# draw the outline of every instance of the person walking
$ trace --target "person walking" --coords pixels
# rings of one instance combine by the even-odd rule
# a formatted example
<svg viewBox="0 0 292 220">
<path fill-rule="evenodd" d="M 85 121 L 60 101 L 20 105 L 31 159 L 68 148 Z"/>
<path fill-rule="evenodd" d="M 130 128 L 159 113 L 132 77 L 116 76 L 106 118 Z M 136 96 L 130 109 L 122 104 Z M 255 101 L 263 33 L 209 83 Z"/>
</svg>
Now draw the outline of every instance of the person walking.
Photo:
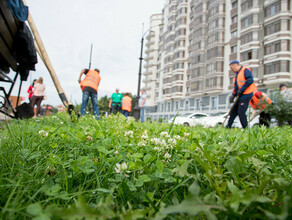
<svg viewBox="0 0 292 220">
<path fill-rule="evenodd" d="M 109 107 L 111 111 L 111 113 L 115 114 L 119 112 L 121 112 L 121 106 L 122 108 L 121 104 L 123 97 L 124 96 L 120 93 L 119 92 L 119 88 L 116 88 L 116 89 L 115 93 L 113 93 L 109 101 Z"/>
<path fill-rule="evenodd" d="M 43 79 L 41 76 L 35 83 L 33 87 L 33 94 L 31 104 L 32 107 L 34 108 L 35 105 L 37 105 L 37 109 L 35 117 L 36 116 L 40 116 L 40 113 L 41 103 L 44 98 L 45 89 L 45 85 L 43 83 Z"/>
<path fill-rule="evenodd" d="M 144 89 L 139 90 L 141 91 L 141 95 L 138 102 L 140 110 L 140 117 L 142 124 L 145 121 L 144 116 L 146 102 L 147 96 Z"/>
<path fill-rule="evenodd" d="M 253 95 L 254 92 L 258 90 L 254 82 L 252 74 L 250 68 L 243 66 L 240 65 L 239 61 L 235 60 L 232 60 L 229 65 L 231 70 L 236 73 L 234 79 L 232 97 L 231 95 L 229 100 L 231 104 L 232 102 L 233 104 L 234 98 L 238 96 L 238 100 L 237 101 L 234 105 L 232 111 L 230 112 L 230 116 L 228 121 L 227 128 L 231 128 L 232 125 L 237 115 L 238 116 L 239 116 L 240 121 L 243 128 L 246 128 L 248 123 L 247 122 L 246 111 L 248 107 L 248 104 Z"/>
<path fill-rule="evenodd" d="M 126 93 L 122 100 L 122 114 L 127 118 L 129 114 L 131 111 L 131 105 L 132 99 L 129 95 L 129 93 Z"/>
<path fill-rule="evenodd" d="M 82 69 L 79 77 L 78 81 L 82 90 L 82 99 L 81 110 L 81 114 L 83 117 L 86 113 L 86 109 L 88 102 L 90 96 L 93 108 L 93 115 L 94 113 L 96 119 L 98 120 L 100 115 L 98 105 L 98 88 L 100 84 L 101 79 L 100 74 L 100 70 L 98 69 L 93 69 L 95 70 L 89 69 Z M 84 74 L 85 78 L 81 81 L 81 79 Z"/>
<path fill-rule="evenodd" d="M 286 105 L 291 106 L 292 104 L 292 88 L 288 88 L 287 84 L 282 83 L 282 84 L 279 85 L 280 93 Z M 291 128 L 292 126 L 292 119 L 290 118 L 287 122 L 290 126 Z M 289 119 L 289 116 L 288 117 Z"/>
<path fill-rule="evenodd" d="M 251 106 L 253 110 L 252 111 L 252 112 L 250 120 L 251 122 L 256 116 L 257 110 L 259 110 L 259 114 L 260 116 L 259 120 L 259 124 L 268 127 L 270 126 L 271 117 L 269 113 L 265 112 L 264 110 L 268 105 L 272 104 L 272 100 L 269 98 L 267 94 L 262 92 L 256 91 L 253 95 L 249 103 L 250 103 Z"/>
<path fill-rule="evenodd" d="M 285 84 L 283 83 L 279 85 L 280 93 L 285 101 L 290 102 L 292 102 L 292 88 L 287 88 L 289 87 Z"/>
<path fill-rule="evenodd" d="M 36 84 L 37 79 L 34 79 L 33 82 L 29 87 L 27 92 L 28 94 L 29 101 L 31 104 L 33 93 L 33 89 L 35 82 Z"/>
</svg>

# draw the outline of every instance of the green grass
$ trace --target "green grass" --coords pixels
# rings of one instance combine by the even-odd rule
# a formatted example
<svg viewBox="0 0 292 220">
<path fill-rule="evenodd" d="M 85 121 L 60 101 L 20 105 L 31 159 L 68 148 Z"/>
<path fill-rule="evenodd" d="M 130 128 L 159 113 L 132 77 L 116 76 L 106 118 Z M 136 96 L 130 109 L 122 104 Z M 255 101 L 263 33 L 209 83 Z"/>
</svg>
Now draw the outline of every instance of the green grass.
<svg viewBox="0 0 292 220">
<path fill-rule="evenodd" d="M 67 114 L 60 114 L 46 118 L 16 121 L 1 124 L 0 151 L 0 219 L 144 219 L 148 218 L 163 219 L 286 219 L 292 218 L 292 141 L 291 128 L 286 127 L 269 129 L 262 127 L 247 130 L 218 128 L 187 127 L 147 122 L 143 124 L 125 120 L 123 116 L 102 119 L 97 121 L 90 116 L 71 121 Z"/>
</svg>

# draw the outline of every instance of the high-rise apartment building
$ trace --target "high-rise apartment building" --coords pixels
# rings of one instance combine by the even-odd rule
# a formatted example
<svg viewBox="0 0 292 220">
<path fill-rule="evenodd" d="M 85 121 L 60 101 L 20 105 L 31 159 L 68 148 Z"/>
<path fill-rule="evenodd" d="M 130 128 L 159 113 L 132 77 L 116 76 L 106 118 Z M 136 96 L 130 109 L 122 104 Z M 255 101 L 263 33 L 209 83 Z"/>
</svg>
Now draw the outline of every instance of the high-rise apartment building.
<svg viewBox="0 0 292 220">
<path fill-rule="evenodd" d="M 281 82 L 292 83 L 291 35 L 292 19 L 291 0 L 232 0 L 228 1 L 222 0 L 167 0 L 162 13 L 162 25 L 159 30 L 159 39 L 157 55 L 157 69 L 152 74 L 156 83 L 152 84 L 156 88 L 148 90 L 147 94 L 155 98 L 149 99 L 146 115 L 154 120 L 159 118 L 168 119 L 175 115 L 177 111 L 184 113 L 196 111 L 211 112 L 228 111 L 229 105 L 228 98 L 231 93 L 232 83 L 235 73 L 229 70 L 229 60 L 238 59 L 242 65 L 250 67 L 259 90 L 267 92 L 272 89 L 277 89 Z M 149 84 L 146 80 L 146 89 Z"/>
</svg>

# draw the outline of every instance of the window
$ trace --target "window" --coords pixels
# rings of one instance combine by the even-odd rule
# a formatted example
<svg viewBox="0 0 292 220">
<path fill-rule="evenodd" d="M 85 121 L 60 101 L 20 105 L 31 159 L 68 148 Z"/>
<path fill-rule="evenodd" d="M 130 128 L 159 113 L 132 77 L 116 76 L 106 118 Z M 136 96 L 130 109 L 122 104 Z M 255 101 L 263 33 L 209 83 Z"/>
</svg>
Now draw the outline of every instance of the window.
<svg viewBox="0 0 292 220">
<path fill-rule="evenodd" d="M 207 52 L 207 59 L 209 60 L 213 58 L 219 57 L 223 57 L 224 55 L 224 48 L 222 47 L 214 47 L 216 48 L 209 49 Z"/>
<path fill-rule="evenodd" d="M 184 69 L 184 63 L 176 63 L 175 65 L 174 63 L 173 70 L 180 69 Z"/>
<path fill-rule="evenodd" d="M 207 78 L 206 83 L 206 88 L 209 89 L 214 88 L 218 86 L 223 86 L 223 77 L 209 77 L 211 78 Z"/>
<path fill-rule="evenodd" d="M 251 8 L 252 8 L 253 4 L 253 0 L 246 0 L 248 1 L 244 1 L 241 5 L 241 12 L 243 12 Z"/>
<path fill-rule="evenodd" d="M 218 103 L 218 98 L 217 97 L 213 97 L 212 100 L 212 109 L 217 109 Z"/>
<path fill-rule="evenodd" d="M 264 67 L 265 71 L 264 73 L 265 75 L 281 72 L 289 72 L 290 61 L 277 61 L 275 62 L 270 63 L 266 64 L 265 65 L 265 69 Z"/>
<path fill-rule="evenodd" d="M 189 109 L 189 101 L 186 101 L 185 104 L 185 111 L 188 111 Z"/>
<path fill-rule="evenodd" d="M 255 49 L 253 50 L 246 51 L 241 53 L 241 61 L 245 61 L 253 59 L 257 59 L 258 50 Z"/>
<path fill-rule="evenodd" d="M 200 101 L 200 99 L 196 99 L 196 109 L 199 110 L 200 110 L 201 99 Z"/>
<path fill-rule="evenodd" d="M 265 45 L 265 55 L 267 55 L 281 51 L 281 41 L 280 40 L 267 45 Z"/>
<path fill-rule="evenodd" d="M 272 16 L 281 11 L 281 1 L 279 1 L 265 8 L 265 17 L 269 17 Z"/>
<path fill-rule="evenodd" d="M 211 44 L 217 42 L 224 42 L 224 33 L 222 32 L 217 32 L 215 33 L 214 33 L 210 35 L 209 35 L 208 39 L 208 43 Z"/>
<path fill-rule="evenodd" d="M 196 68 L 192 70 L 192 74 L 191 77 L 194 78 L 198 77 L 199 76 L 203 75 L 204 71 L 204 68 L 203 67 L 200 67 Z"/>
<path fill-rule="evenodd" d="M 224 62 L 222 61 L 218 61 L 216 62 L 212 62 L 214 63 L 207 64 L 207 74 L 211 74 L 221 72 L 223 72 L 223 68 Z"/>
<path fill-rule="evenodd" d="M 237 15 L 236 15 L 232 17 L 232 22 L 230 23 L 234 24 L 237 23 L 238 19 L 236 18 L 238 18 Z"/>
<path fill-rule="evenodd" d="M 192 82 L 191 85 L 191 90 L 192 92 L 201 90 L 202 88 L 202 81 L 195 81 L 197 82 Z"/>
<path fill-rule="evenodd" d="M 231 53 L 236 53 L 237 51 L 237 45 L 233 46 L 231 46 Z"/>
<path fill-rule="evenodd" d="M 178 111 L 179 109 L 179 102 L 176 102 L 175 107 L 175 111 Z"/>
<path fill-rule="evenodd" d="M 173 87 L 172 88 L 172 93 L 182 92 L 183 91 L 183 87 L 181 86 L 175 86 Z"/>
<path fill-rule="evenodd" d="M 265 29 L 265 36 L 266 36 L 279 32 L 281 29 L 281 21 L 276 21 L 278 22 L 275 22 L 271 24 L 266 26 Z"/>
<path fill-rule="evenodd" d="M 247 43 L 252 41 L 253 39 L 253 32 L 250 32 L 246 34 L 241 36 L 241 45 L 243 45 Z"/>
<path fill-rule="evenodd" d="M 237 38 L 237 29 L 235 32 L 234 30 L 231 34 L 231 38 Z"/>
<path fill-rule="evenodd" d="M 237 7 L 238 7 L 238 1 L 234 1 L 233 3 L 232 1 L 232 9 L 233 9 Z"/>
<path fill-rule="evenodd" d="M 249 15 L 251 16 L 246 17 L 241 20 L 241 27 L 242 29 L 247 27 L 251 25 L 252 23 L 253 25 L 253 15 Z"/>
</svg>

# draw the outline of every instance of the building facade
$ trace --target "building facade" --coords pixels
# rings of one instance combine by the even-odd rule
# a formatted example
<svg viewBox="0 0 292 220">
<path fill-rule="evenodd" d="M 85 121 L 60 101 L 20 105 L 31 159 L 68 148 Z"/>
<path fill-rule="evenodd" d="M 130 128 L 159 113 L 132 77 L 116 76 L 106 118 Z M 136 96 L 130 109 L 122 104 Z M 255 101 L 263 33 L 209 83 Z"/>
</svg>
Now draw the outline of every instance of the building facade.
<svg viewBox="0 0 292 220">
<path fill-rule="evenodd" d="M 161 16 L 161 26 L 159 30 L 159 38 L 157 56 L 157 67 L 156 72 L 152 72 L 154 82 L 150 90 L 146 91 L 150 98 L 147 103 L 146 116 L 154 120 L 172 118 L 179 110 L 180 114 L 197 111 L 209 113 L 216 112 L 228 111 L 230 106 L 228 99 L 231 94 L 233 80 L 235 73 L 229 70 L 229 64 L 230 60 L 238 59 L 242 65 L 250 67 L 259 90 L 267 92 L 278 88 L 280 83 L 292 83 L 292 77 L 291 70 L 292 66 L 291 53 L 292 49 L 291 42 L 292 15 L 291 0 L 233 0 L 229 1 L 221 0 L 167 0 Z M 145 87 L 147 88 L 149 84 L 146 80 Z"/>
</svg>

